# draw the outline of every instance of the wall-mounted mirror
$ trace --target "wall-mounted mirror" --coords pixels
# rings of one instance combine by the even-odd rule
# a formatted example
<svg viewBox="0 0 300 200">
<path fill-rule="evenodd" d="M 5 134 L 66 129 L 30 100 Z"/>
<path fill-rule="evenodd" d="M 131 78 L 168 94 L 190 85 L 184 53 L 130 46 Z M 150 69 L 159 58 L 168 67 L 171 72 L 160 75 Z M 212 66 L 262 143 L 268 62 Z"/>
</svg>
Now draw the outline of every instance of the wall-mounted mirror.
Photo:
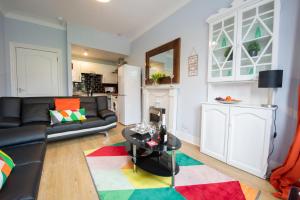
<svg viewBox="0 0 300 200">
<path fill-rule="evenodd" d="M 166 76 L 165 77 L 160 79 L 159 83 L 162 84 L 179 83 L 180 77 L 180 45 L 181 41 L 180 38 L 179 38 L 172 41 L 154 49 L 147 52 L 146 53 L 146 84 L 152 84 L 151 76 L 156 73 L 158 72 L 162 73 Z"/>
</svg>

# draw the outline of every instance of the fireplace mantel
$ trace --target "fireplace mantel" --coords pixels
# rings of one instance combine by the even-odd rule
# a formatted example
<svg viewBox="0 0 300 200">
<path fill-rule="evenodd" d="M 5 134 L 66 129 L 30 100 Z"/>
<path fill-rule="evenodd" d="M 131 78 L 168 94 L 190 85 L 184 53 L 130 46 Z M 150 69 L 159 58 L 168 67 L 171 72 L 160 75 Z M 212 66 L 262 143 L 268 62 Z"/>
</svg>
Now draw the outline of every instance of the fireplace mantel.
<svg viewBox="0 0 300 200">
<path fill-rule="evenodd" d="M 168 90 L 175 89 L 179 89 L 179 86 L 177 85 L 158 85 L 156 86 L 152 85 L 150 86 L 144 86 L 143 89 L 150 90 Z"/>
<path fill-rule="evenodd" d="M 143 121 L 149 122 L 149 108 L 152 106 L 160 108 L 165 108 L 166 110 L 167 126 L 169 132 L 175 135 L 176 131 L 177 107 L 178 92 L 179 88 L 178 85 L 159 85 L 157 86 L 147 86 L 143 87 Z"/>
</svg>

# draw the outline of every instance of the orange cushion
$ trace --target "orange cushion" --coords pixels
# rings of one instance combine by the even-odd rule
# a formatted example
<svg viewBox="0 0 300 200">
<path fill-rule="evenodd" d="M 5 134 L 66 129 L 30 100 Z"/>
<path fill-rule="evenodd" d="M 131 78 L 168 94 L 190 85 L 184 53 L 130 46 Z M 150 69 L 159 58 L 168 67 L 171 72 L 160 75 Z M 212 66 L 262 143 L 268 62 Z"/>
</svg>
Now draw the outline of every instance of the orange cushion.
<svg viewBox="0 0 300 200">
<path fill-rule="evenodd" d="M 58 110 L 76 110 L 80 109 L 80 99 L 78 98 L 55 98 L 55 109 Z"/>
</svg>

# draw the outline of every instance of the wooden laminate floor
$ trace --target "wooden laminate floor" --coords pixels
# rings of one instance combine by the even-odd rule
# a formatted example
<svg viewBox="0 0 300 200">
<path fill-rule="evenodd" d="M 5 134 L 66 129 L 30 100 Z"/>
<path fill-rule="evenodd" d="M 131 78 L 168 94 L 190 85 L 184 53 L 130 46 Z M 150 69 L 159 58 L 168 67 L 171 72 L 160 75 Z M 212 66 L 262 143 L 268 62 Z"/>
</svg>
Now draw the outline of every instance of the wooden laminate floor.
<svg viewBox="0 0 300 200">
<path fill-rule="evenodd" d="M 48 144 L 40 186 L 38 200 L 97 200 L 98 197 L 91 178 L 83 153 L 84 150 L 93 149 L 119 142 L 124 140 L 121 134 L 121 132 L 124 127 L 118 124 L 117 128 L 110 130 L 108 138 L 101 134 L 100 134 L 62 141 L 50 143 Z M 223 163 L 206 155 L 200 153 L 199 147 L 184 142 L 181 151 L 196 159 L 200 160 L 209 166 L 214 168 L 225 174 L 226 174 L 251 186 L 260 189 L 262 193 L 259 199 L 264 199 L 268 200 L 275 199 L 271 194 L 274 190 L 270 184 L 265 180 L 261 179 Z"/>
</svg>

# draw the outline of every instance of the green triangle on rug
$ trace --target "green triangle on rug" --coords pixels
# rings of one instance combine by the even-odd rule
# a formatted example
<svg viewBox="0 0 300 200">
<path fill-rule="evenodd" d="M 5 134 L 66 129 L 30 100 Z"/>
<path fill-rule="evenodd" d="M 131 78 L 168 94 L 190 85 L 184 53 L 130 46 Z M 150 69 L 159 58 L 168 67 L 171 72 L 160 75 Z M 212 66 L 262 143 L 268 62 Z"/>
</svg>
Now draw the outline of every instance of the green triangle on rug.
<svg viewBox="0 0 300 200">
<path fill-rule="evenodd" d="M 182 200 L 186 199 L 173 188 L 155 188 L 153 189 L 146 189 L 126 190 L 120 190 L 104 191 L 98 192 L 100 200 L 110 200 L 114 199 L 121 200 L 142 200 L 140 199 L 147 200 L 154 200 L 152 199 L 167 200 L 171 199 L 174 200 Z"/>
</svg>

